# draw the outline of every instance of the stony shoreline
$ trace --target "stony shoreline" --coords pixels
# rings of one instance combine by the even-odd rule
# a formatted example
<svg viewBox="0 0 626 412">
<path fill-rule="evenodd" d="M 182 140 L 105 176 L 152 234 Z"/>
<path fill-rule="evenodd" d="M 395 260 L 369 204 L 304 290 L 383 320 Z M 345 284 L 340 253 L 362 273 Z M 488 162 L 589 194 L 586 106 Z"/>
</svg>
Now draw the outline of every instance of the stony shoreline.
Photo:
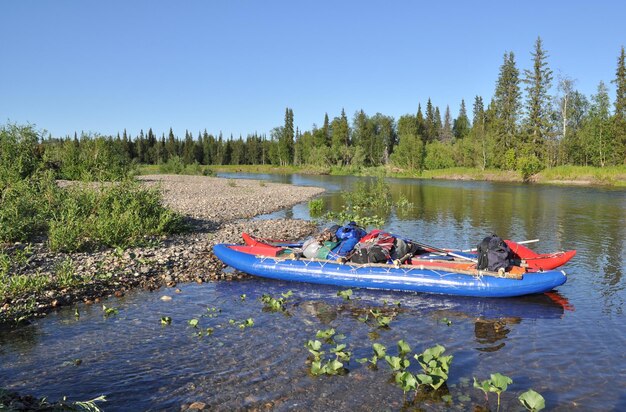
<svg viewBox="0 0 626 412">
<path fill-rule="evenodd" d="M 273 212 L 308 200 L 322 193 L 323 189 L 265 182 L 256 180 L 236 180 L 201 176 L 153 175 L 138 177 L 144 184 L 156 186 L 162 191 L 164 204 L 185 216 L 192 228 L 189 233 L 151 240 L 156 246 L 135 248 L 119 251 L 109 249 L 95 252 L 66 254 L 49 252 L 45 242 L 9 245 L 9 249 L 29 249 L 28 258 L 25 265 L 17 269 L 19 274 L 42 273 L 54 278 L 62 265 L 70 267 L 76 277 L 92 279 L 87 282 L 78 282 L 76 287 L 59 290 L 46 290 L 36 296 L 25 296 L 10 302 L 0 302 L 0 324 L 13 322 L 23 316 L 42 316 L 57 307 L 72 305 L 79 302 L 92 303 L 109 296 L 123 296 L 128 290 L 139 287 L 152 290 L 165 286 L 173 287 L 180 282 L 202 282 L 246 276 L 239 273 L 222 273 L 223 265 L 212 253 L 212 246 L 217 243 L 241 243 L 241 232 L 245 231 L 258 236 L 291 240 L 304 238 L 315 230 L 315 225 L 311 222 L 300 220 L 249 220 L 255 216 Z M 35 308 L 35 313 L 19 313 L 22 307 Z"/>
</svg>

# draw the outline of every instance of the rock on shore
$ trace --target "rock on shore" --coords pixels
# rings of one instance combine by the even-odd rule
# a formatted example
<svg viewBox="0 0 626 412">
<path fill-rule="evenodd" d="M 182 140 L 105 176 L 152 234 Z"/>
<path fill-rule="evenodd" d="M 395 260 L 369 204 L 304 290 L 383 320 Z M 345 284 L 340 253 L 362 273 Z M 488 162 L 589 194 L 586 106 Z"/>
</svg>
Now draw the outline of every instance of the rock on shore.
<svg viewBox="0 0 626 412">
<path fill-rule="evenodd" d="M 162 191 L 164 204 L 187 217 L 193 229 L 188 233 L 158 239 L 157 246 L 133 248 L 122 251 L 109 250 L 87 253 L 51 253 L 45 243 L 27 245 L 15 244 L 11 248 L 30 248 L 30 256 L 25 265 L 17 270 L 19 274 L 42 273 L 54 277 L 61 264 L 69 262 L 76 278 L 92 279 L 73 288 L 43 291 L 36 296 L 26 296 L 11 302 L 0 302 L 0 323 L 20 317 L 19 308 L 35 298 L 37 314 L 44 314 L 56 307 L 82 301 L 89 303 L 98 302 L 100 298 L 113 295 L 120 296 L 131 288 L 140 287 L 151 290 L 164 286 L 174 286 L 178 282 L 199 282 L 245 276 L 239 273 L 222 273 L 223 265 L 212 253 L 212 246 L 217 243 L 239 243 L 243 231 L 262 237 L 290 240 L 301 239 L 311 234 L 316 228 L 312 222 L 300 220 L 249 220 L 254 216 L 268 213 L 303 202 L 322 193 L 324 189 L 263 182 L 256 180 L 236 180 L 201 176 L 156 175 L 138 177 L 145 185 L 156 185 Z"/>
</svg>

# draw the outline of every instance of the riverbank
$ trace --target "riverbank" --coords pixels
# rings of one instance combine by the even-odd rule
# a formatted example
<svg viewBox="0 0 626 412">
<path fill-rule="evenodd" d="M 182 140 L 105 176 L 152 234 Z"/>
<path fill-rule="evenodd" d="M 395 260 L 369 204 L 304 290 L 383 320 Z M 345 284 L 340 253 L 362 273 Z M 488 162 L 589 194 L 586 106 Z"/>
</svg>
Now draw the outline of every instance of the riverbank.
<svg viewBox="0 0 626 412">
<path fill-rule="evenodd" d="M 10 296 L 0 303 L 0 324 L 10 324 L 25 320 L 32 316 L 41 316 L 58 307 L 72 305 L 81 302 L 92 304 L 107 296 L 123 296 L 128 290 L 138 287 L 151 290 L 164 286 L 172 287 L 181 282 L 203 282 L 243 275 L 222 273 L 223 265 L 210 251 L 215 243 L 238 243 L 242 231 L 264 237 L 294 239 L 305 237 L 315 229 L 313 223 L 300 220 L 248 220 L 252 217 L 289 207 L 319 195 L 324 190 L 316 187 L 302 187 L 251 180 L 234 180 L 203 176 L 150 175 L 138 177 L 143 184 L 158 187 L 163 195 L 163 204 L 186 217 L 191 230 L 187 233 L 148 240 L 152 246 L 131 248 L 124 250 L 107 249 L 94 252 L 56 253 L 50 251 L 44 239 L 36 243 L 4 245 L 4 252 L 21 257 L 12 269 L 12 274 L 19 276 L 35 276 L 52 280 L 62 278 L 63 282 L 49 282 L 45 284 L 64 284 L 61 289 L 44 287 L 34 290 L 26 290 L 18 296 Z"/>
<path fill-rule="evenodd" d="M 426 179 L 491 181 L 498 182 L 524 182 L 521 172 L 491 169 L 484 170 L 472 168 L 456 168 L 418 171 L 408 171 L 393 167 L 357 168 L 322 167 L 304 166 L 298 167 L 294 166 L 280 167 L 269 165 L 225 165 L 210 167 L 213 172 L 242 173 L 300 174 L 374 176 L 383 174 L 388 177 Z M 562 166 L 546 169 L 541 172 L 530 177 L 528 182 L 538 184 L 565 185 L 626 187 L 626 165 L 601 168 L 585 166 Z M 142 166 L 139 173 L 154 172 L 156 168 Z"/>
</svg>

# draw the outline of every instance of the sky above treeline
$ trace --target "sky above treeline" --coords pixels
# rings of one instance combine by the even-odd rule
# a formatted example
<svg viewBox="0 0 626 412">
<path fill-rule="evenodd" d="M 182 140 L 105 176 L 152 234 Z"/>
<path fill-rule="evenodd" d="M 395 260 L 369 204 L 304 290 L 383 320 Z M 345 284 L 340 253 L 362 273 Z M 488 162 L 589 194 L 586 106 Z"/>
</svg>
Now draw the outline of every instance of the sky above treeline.
<svg viewBox="0 0 626 412">
<path fill-rule="evenodd" d="M 463 98 L 470 116 L 475 95 L 481 95 L 486 103 L 491 99 L 505 52 L 514 51 L 519 72 L 532 67 L 531 56 L 536 39 L 540 35 L 554 74 L 553 93 L 559 76 L 574 79 L 576 89 L 588 96 L 595 93 L 600 80 L 606 83 L 613 101 L 617 60 L 622 46 L 626 46 L 626 1 L 457 1 L 435 2 L 403 1 L 222 1 L 67 1 L 8 0 L 0 2 L 0 46 L 0 123 L 33 124 L 57 137 L 83 132 L 114 135 L 126 129 L 133 137 L 151 127 L 158 137 L 172 128 L 177 136 L 202 131 L 238 138 L 253 133 L 268 134 L 272 128 L 284 124 L 285 107 L 293 109 L 295 126 L 304 131 L 322 123 L 326 112 L 331 120 L 344 109 L 350 121 L 358 109 L 369 115 L 380 113 L 398 118 L 406 113 L 415 114 L 419 103 L 424 107 L 429 98 L 444 113 L 447 104 L 455 118 Z"/>
</svg>

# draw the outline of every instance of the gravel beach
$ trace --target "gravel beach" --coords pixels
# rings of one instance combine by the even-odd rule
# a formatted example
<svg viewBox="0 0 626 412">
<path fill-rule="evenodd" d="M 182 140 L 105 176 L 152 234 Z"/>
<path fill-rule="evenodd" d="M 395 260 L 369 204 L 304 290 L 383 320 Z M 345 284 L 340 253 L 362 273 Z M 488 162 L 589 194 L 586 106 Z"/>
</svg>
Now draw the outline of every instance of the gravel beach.
<svg viewBox="0 0 626 412">
<path fill-rule="evenodd" d="M 144 184 L 158 187 L 162 191 L 164 204 L 185 216 L 192 228 L 189 233 L 161 238 L 156 246 L 127 249 L 122 252 L 113 250 L 85 253 L 51 253 L 45 243 L 15 244 L 11 248 L 30 248 L 30 256 L 24 267 L 19 268 L 19 273 L 48 273 L 53 277 L 61 264 L 69 262 L 76 276 L 92 277 L 93 281 L 74 289 L 48 290 L 37 296 L 28 296 L 12 302 L 0 302 L 0 324 L 20 317 L 19 308 L 29 301 L 36 300 L 37 315 L 42 315 L 57 307 L 78 302 L 95 303 L 108 296 L 123 296 L 129 289 L 139 287 L 151 290 L 164 286 L 173 287 L 179 282 L 201 282 L 244 277 L 242 273 L 222 273 L 223 265 L 212 253 L 212 246 L 217 243 L 240 243 L 242 231 L 263 237 L 289 240 L 302 239 L 315 231 L 315 225 L 311 222 L 300 220 L 249 220 L 255 216 L 279 210 L 308 200 L 322 193 L 323 189 L 265 182 L 256 180 L 238 180 L 199 176 L 165 175 L 150 175 L 137 177 Z"/>
</svg>

